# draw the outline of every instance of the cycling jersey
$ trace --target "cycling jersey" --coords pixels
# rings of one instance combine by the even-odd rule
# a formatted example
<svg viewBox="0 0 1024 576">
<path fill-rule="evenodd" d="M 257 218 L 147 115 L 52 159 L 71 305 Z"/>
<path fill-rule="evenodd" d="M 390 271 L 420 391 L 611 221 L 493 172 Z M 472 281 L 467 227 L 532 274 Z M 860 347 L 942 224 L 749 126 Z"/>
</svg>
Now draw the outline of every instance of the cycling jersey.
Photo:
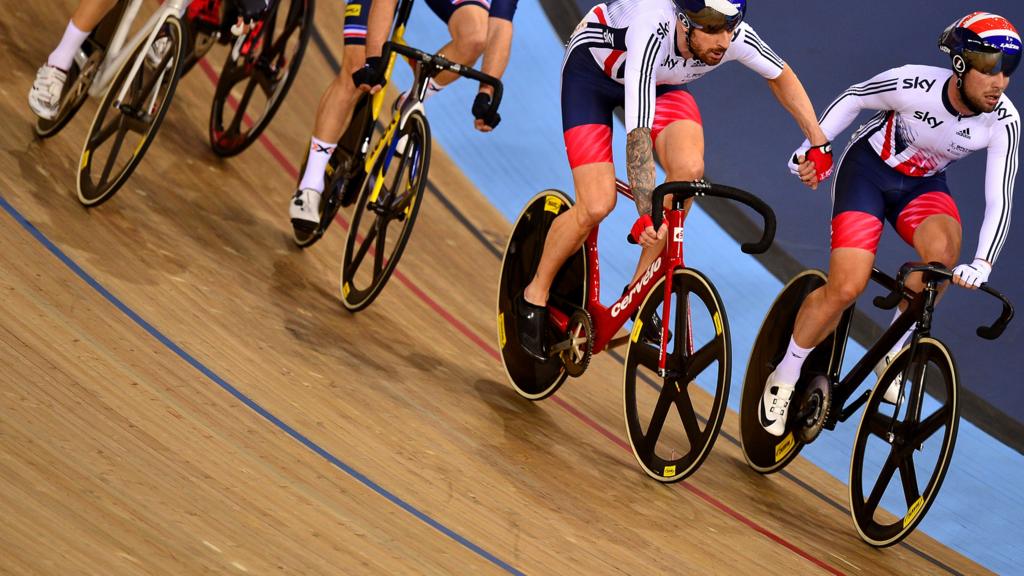
<svg viewBox="0 0 1024 576">
<path fill-rule="evenodd" d="M 590 10 L 575 30 L 568 44 L 567 56 L 577 48 L 587 48 L 593 59 L 609 78 L 625 86 L 625 119 L 627 132 L 637 127 L 652 128 L 655 112 L 656 86 L 665 84 L 680 85 L 695 81 L 728 61 L 737 60 L 767 79 L 774 79 L 782 73 L 785 63 L 757 35 L 747 23 L 741 23 L 734 32 L 733 39 L 721 62 L 716 65 L 708 65 L 697 59 L 685 58 L 678 51 L 676 9 L 672 0 L 617 0 L 606 4 L 599 4 Z"/>
<path fill-rule="evenodd" d="M 835 138 L 853 121 L 863 108 L 880 111 L 857 130 L 851 141 L 865 140 L 887 166 L 905 176 L 916 178 L 929 177 L 942 173 L 949 164 L 983 148 L 988 148 L 985 188 L 986 209 L 980 233 L 976 257 L 994 263 L 1005 242 L 1009 227 L 1012 195 L 1017 166 L 1020 122 L 1017 110 L 1004 93 L 993 112 L 966 117 L 957 114 L 948 96 L 948 84 L 953 78 L 948 69 L 927 66 L 909 65 L 883 72 L 866 82 L 852 86 L 842 94 L 825 110 L 819 124 L 829 140 Z M 906 180 L 907 189 L 918 184 L 913 180 Z M 834 181 L 833 192 L 837 195 L 837 185 Z"/>
</svg>

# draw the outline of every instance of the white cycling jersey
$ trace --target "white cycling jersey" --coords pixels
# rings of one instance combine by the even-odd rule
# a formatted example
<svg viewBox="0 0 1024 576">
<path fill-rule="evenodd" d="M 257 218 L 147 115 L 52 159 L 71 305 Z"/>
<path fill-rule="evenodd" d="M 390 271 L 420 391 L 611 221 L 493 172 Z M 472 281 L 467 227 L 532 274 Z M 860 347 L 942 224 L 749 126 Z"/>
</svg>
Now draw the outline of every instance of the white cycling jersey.
<svg viewBox="0 0 1024 576">
<path fill-rule="evenodd" d="M 627 133 L 637 127 L 651 128 L 653 121 L 657 84 L 679 85 L 695 81 L 728 61 L 737 60 L 767 79 L 778 78 L 786 64 L 757 35 L 751 26 L 742 22 L 734 32 L 732 41 L 721 62 L 713 67 L 699 60 L 685 58 L 679 53 L 677 42 L 676 9 L 672 0 L 616 0 L 609 3 L 596 5 L 586 15 L 570 38 L 567 54 L 578 48 L 587 48 L 606 75 L 625 86 L 625 120 Z"/>
<path fill-rule="evenodd" d="M 824 112 L 820 121 L 821 128 L 831 141 L 850 125 L 863 108 L 880 111 L 854 133 L 852 142 L 865 138 L 887 165 L 908 176 L 929 176 L 945 170 L 949 164 L 981 149 L 988 148 L 985 187 L 985 214 L 980 232 L 976 257 L 994 263 L 1005 241 L 1009 228 L 1014 182 L 1017 170 L 1020 121 L 1018 111 L 1004 93 L 993 112 L 966 117 L 960 116 L 949 101 L 946 83 L 953 81 L 951 70 L 930 66 L 908 65 L 884 72 L 863 83 L 854 85 L 840 95 Z"/>
</svg>

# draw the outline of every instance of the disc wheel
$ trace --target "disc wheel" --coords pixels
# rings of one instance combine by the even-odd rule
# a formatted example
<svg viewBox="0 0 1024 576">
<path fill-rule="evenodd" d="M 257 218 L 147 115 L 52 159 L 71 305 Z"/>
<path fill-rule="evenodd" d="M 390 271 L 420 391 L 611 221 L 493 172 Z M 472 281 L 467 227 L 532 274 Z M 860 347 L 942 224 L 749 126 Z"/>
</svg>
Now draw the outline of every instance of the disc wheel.
<svg viewBox="0 0 1024 576">
<path fill-rule="evenodd" d="M 518 394 L 530 400 L 537 401 L 548 397 L 558 390 L 569 374 L 564 363 L 553 357 L 540 363 L 522 349 L 517 332 L 513 305 L 535 273 L 550 226 L 556 217 L 570 208 L 574 202 L 564 193 L 557 190 L 546 190 L 534 196 L 527 204 L 514 223 L 502 260 L 497 302 L 497 336 L 506 375 Z M 567 309 L 582 309 L 587 300 L 586 287 L 586 261 L 581 249 L 568 259 L 556 276 L 549 293 L 551 303 Z M 553 326 L 548 325 L 547 342 L 553 343 L 565 338 L 564 334 L 558 335 Z"/>
<path fill-rule="evenodd" d="M 80 202 L 87 206 L 96 206 L 111 198 L 127 180 L 139 163 L 155 137 L 172 99 L 181 73 L 185 43 L 185 33 L 180 20 L 172 16 L 163 23 L 153 44 L 143 43 L 125 62 L 112 83 L 97 111 L 84 146 L 78 171 L 78 194 Z M 139 57 L 144 58 L 137 73 L 128 85 L 131 69 Z M 122 88 L 126 88 L 124 100 L 117 102 Z M 158 50 L 150 46 L 165 46 Z"/>
<path fill-rule="evenodd" d="M 796 276 L 784 287 L 767 313 L 755 340 L 745 374 L 740 406 L 740 426 L 741 444 L 746 461 L 755 470 L 764 474 L 778 472 L 795 459 L 804 445 L 800 437 L 801 424 L 795 416 L 800 402 L 791 403 L 791 415 L 784 434 L 779 437 L 769 434 L 762 426 L 759 419 L 763 390 L 768 377 L 782 358 L 789 342 L 800 306 L 809 294 L 826 283 L 826 275 L 819 270 L 806 270 Z M 827 374 L 832 360 L 835 338 L 833 333 L 811 352 L 804 364 L 803 374 Z M 793 393 L 794 400 L 803 398 L 810 379 L 802 376 Z M 845 313 L 853 313 L 851 308 Z"/>
<path fill-rule="evenodd" d="M 648 475 L 661 482 L 676 482 L 694 473 L 709 454 L 721 427 L 727 407 L 730 378 L 731 348 L 728 324 L 721 298 L 709 280 L 696 269 L 680 268 L 673 272 L 670 299 L 670 316 L 661 320 L 670 326 L 674 336 L 666 351 L 666 375 L 659 375 L 660 343 L 644 341 L 642 326 L 662 311 L 665 292 L 665 278 L 661 278 L 648 294 L 635 321 L 626 352 L 624 379 L 625 418 L 629 440 L 637 461 Z"/>
<path fill-rule="evenodd" d="M 872 546 L 883 547 L 897 544 L 918 526 L 937 496 L 952 457 L 958 427 L 959 407 L 957 372 L 951 353 L 942 342 L 931 338 L 921 338 L 912 359 L 908 348 L 903 350 L 889 365 L 878 382 L 889 382 L 900 374 L 909 375 L 903 389 L 905 397 L 898 407 L 882 401 L 886 386 L 876 386 L 868 401 L 858 428 L 851 458 L 849 487 L 851 514 L 860 536 Z M 920 418 L 910 417 L 909 410 L 912 395 L 919 386 L 923 388 Z"/>
<path fill-rule="evenodd" d="M 399 143 L 405 138 L 404 147 L 389 160 L 390 150 L 384 150 L 379 154 L 369 175 L 363 180 L 349 229 L 343 257 L 340 286 L 342 303 L 350 311 L 359 311 L 370 305 L 384 287 L 397 265 L 410 237 L 421 203 L 428 176 L 431 146 L 429 126 L 421 113 L 413 112 L 406 118 L 404 127 L 392 137 Z"/>
<path fill-rule="evenodd" d="M 218 156 L 227 157 L 239 154 L 254 142 L 268 125 L 283 101 L 298 72 L 313 26 L 314 0 L 274 0 L 265 17 L 254 25 L 237 56 L 230 51 L 221 72 L 214 95 L 210 117 L 209 132 L 211 148 Z"/>
</svg>

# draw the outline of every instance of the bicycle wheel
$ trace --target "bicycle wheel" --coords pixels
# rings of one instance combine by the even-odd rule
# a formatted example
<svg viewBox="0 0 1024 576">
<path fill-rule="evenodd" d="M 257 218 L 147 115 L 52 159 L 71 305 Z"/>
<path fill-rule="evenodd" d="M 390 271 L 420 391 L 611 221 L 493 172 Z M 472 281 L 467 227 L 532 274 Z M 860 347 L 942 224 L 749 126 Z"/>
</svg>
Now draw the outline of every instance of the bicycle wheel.
<svg viewBox="0 0 1024 576">
<path fill-rule="evenodd" d="M 222 69 L 213 98 L 209 126 L 210 147 L 218 156 L 227 157 L 239 154 L 254 142 L 268 125 L 283 101 L 298 72 L 313 26 L 314 0 L 279 0 L 273 2 L 267 14 L 243 45 L 240 55 L 235 59 L 229 54 Z M 281 9 L 286 2 L 288 9 Z"/>
<path fill-rule="evenodd" d="M 806 270 L 796 276 L 784 287 L 767 313 L 755 340 L 745 374 L 740 407 L 740 427 L 741 445 L 747 464 L 757 471 L 766 475 L 781 470 L 796 458 L 804 444 L 796 430 L 798 424 L 795 417 L 791 418 L 784 435 L 779 437 L 770 434 L 762 427 L 758 416 L 765 382 L 785 353 L 801 304 L 811 292 L 825 284 L 827 276 L 819 270 Z M 802 376 L 793 393 L 791 407 L 795 410 L 808 384 L 807 374 L 827 374 L 832 361 L 841 361 L 841 357 L 833 360 L 836 334 L 832 334 L 816 347 L 804 363 Z"/>
<path fill-rule="evenodd" d="M 357 100 L 350 123 L 331 156 L 325 169 L 324 179 L 325 183 L 318 210 L 320 217 L 319 225 L 311 228 L 301 228 L 293 225 L 293 241 L 301 248 L 306 248 L 314 244 L 322 237 L 333 221 L 335 216 L 344 203 L 346 193 L 357 192 L 365 176 L 365 170 L 363 164 L 364 157 L 360 150 L 363 138 L 372 128 L 371 98 L 367 94 Z M 305 170 L 309 152 L 307 147 L 307 154 L 300 169 L 296 187 L 300 184 Z"/>
<path fill-rule="evenodd" d="M 534 196 L 519 215 L 510 234 L 502 260 L 497 303 L 497 326 L 499 346 L 506 375 L 519 395 L 534 401 L 550 397 L 569 376 L 564 365 L 557 357 L 540 363 L 522 349 L 515 328 L 513 303 L 533 277 L 539 261 L 548 231 L 555 218 L 574 204 L 567 195 L 557 190 L 547 190 Z M 568 309 L 582 309 L 587 301 L 587 270 L 586 261 L 582 248 L 568 259 L 556 276 L 550 291 L 551 302 Z M 560 337 L 550 325 L 547 342 L 554 342 Z"/>
<path fill-rule="evenodd" d="M 80 202 L 87 206 L 96 206 L 112 197 L 127 180 L 139 163 L 155 136 L 172 100 L 182 68 L 185 45 L 185 33 L 179 18 L 170 15 L 163 24 L 153 44 L 142 43 L 130 59 L 126 60 L 107 92 L 96 113 L 82 152 L 78 175 L 78 194 Z M 144 59 L 132 82 L 126 85 L 133 65 L 140 57 Z M 124 100 L 120 104 L 117 100 L 122 88 L 126 89 Z M 99 166 L 98 174 L 93 170 Z"/>
<path fill-rule="evenodd" d="M 878 382 L 889 382 L 900 374 L 909 374 L 909 384 L 904 387 L 905 398 L 897 414 L 895 405 L 883 403 L 885 386 L 876 386 L 869 399 L 857 431 L 850 466 L 850 508 L 854 523 L 861 537 L 872 546 L 885 547 L 898 543 L 917 527 L 936 498 L 953 454 L 959 418 L 958 377 L 953 357 L 943 342 L 930 338 L 921 338 L 912 360 L 908 348 L 894 359 Z M 908 418 L 909 398 L 918 387 L 923 387 L 921 418 Z"/>
<path fill-rule="evenodd" d="M 648 475 L 661 482 L 676 482 L 689 476 L 699 468 L 709 453 L 720 430 L 726 411 L 730 380 L 731 346 L 727 319 L 721 299 L 715 288 L 703 274 L 694 269 L 680 268 L 673 272 L 670 315 L 665 321 L 674 335 L 666 351 L 666 377 L 659 376 L 660 344 L 645 341 L 641 336 L 643 325 L 662 312 L 666 278 L 662 278 L 654 285 L 641 306 L 628 343 L 624 372 L 624 407 L 628 438 L 637 461 Z"/>
<path fill-rule="evenodd" d="M 402 138 L 406 138 L 403 150 L 390 158 L 392 151 L 385 149 L 379 155 L 370 173 L 363 181 L 348 232 L 342 263 L 340 287 L 342 304 L 351 311 L 359 311 L 371 304 L 384 287 L 398 263 L 410 236 L 420 207 L 428 175 L 431 146 L 429 126 L 424 115 L 415 110 L 405 120 L 404 127 L 395 133 L 389 147 Z"/>
</svg>

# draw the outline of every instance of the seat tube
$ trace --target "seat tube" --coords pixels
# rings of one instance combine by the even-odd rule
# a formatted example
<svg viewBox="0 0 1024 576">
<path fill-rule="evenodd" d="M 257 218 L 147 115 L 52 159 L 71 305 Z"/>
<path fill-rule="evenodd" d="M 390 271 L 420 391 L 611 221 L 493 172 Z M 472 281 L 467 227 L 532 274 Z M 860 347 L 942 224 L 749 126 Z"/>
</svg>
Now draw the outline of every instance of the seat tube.
<svg viewBox="0 0 1024 576">
<path fill-rule="evenodd" d="M 598 238 L 599 226 L 595 226 L 591 231 L 584 243 L 584 248 L 587 261 L 588 277 L 585 282 L 588 282 L 588 301 L 586 307 L 590 310 L 597 310 L 600 304 L 600 275 L 598 245 L 597 240 Z"/>
<path fill-rule="evenodd" d="M 667 248 L 666 250 L 669 261 L 669 266 L 665 273 L 669 274 L 675 267 L 684 265 L 684 250 L 683 246 L 684 226 L 686 212 L 679 201 L 678 206 L 674 205 L 672 210 L 668 211 L 668 220 L 669 224 Z"/>
</svg>

